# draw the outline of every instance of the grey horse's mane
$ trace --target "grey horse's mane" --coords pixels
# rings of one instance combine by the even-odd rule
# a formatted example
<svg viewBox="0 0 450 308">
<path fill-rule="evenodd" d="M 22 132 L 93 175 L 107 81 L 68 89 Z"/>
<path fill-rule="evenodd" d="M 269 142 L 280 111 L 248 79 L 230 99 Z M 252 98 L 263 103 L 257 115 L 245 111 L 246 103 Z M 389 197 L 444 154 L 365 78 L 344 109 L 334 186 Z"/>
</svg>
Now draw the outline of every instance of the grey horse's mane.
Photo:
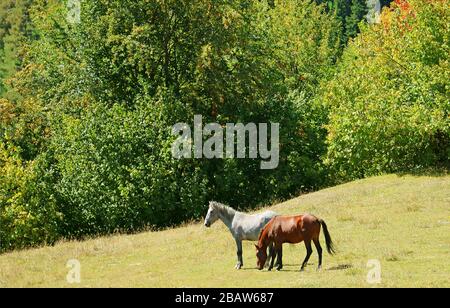
<svg viewBox="0 0 450 308">
<path fill-rule="evenodd" d="M 210 205 L 211 207 L 222 212 L 226 212 L 227 214 L 232 215 L 236 213 L 236 210 L 228 206 L 218 202 L 212 201 L 211 200 Z"/>
</svg>

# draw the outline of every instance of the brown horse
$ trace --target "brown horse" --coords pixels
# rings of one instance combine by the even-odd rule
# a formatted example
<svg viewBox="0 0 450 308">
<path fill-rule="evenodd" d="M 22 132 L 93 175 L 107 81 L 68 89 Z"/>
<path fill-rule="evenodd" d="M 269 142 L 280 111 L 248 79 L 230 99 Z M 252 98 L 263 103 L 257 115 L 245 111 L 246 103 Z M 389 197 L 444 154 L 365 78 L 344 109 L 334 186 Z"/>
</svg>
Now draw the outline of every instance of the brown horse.
<svg viewBox="0 0 450 308">
<path fill-rule="evenodd" d="M 258 242 L 256 246 L 258 260 L 257 265 L 260 270 L 263 269 L 267 260 L 267 247 L 274 242 L 274 247 L 275 253 L 272 253 L 272 259 L 269 267 L 269 271 L 273 269 L 276 252 L 277 258 L 278 270 L 283 269 L 282 256 L 282 246 L 284 243 L 297 244 L 304 241 L 307 250 L 307 254 L 300 271 L 304 270 L 313 252 L 311 242 L 314 242 L 316 248 L 319 256 L 319 262 L 318 271 L 322 266 L 322 248 L 319 239 L 321 228 L 323 228 L 326 242 L 327 250 L 331 255 L 335 254 L 333 243 L 326 224 L 324 221 L 312 215 L 307 214 L 302 216 L 292 216 L 288 217 L 278 216 L 273 218 L 263 229 L 260 234 Z"/>
</svg>

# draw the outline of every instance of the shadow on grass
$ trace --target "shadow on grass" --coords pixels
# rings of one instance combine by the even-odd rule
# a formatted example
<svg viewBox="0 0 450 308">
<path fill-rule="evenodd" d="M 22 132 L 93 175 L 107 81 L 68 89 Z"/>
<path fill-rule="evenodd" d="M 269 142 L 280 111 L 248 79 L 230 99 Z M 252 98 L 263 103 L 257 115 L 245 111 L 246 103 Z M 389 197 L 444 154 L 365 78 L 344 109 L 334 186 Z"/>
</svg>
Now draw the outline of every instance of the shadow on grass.
<svg viewBox="0 0 450 308">
<path fill-rule="evenodd" d="M 327 271 L 338 271 L 345 270 L 353 268 L 353 265 L 349 264 L 340 264 L 340 265 L 327 269 Z"/>
<path fill-rule="evenodd" d="M 350 269 L 354 268 L 352 264 L 340 264 L 340 265 L 325 269 L 322 270 L 326 271 L 341 271 Z M 295 272 L 302 273 L 300 270 L 300 265 L 287 264 L 283 266 L 285 267 L 279 272 Z M 276 273 L 278 272 L 275 267 L 272 271 L 268 271 L 267 268 L 260 270 L 259 269 L 255 267 L 256 268 L 242 268 L 241 271 L 253 271 L 263 273 Z M 308 271 L 308 269 L 314 269 L 314 271 L 316 271 L 314 263 L 309 263 L 305 271 Z"/>
<path fill-rule="evenodd" d="M 450 175 L 450 169 L 445 167 L 441 167 L 443 168 L 432 168 L 420 169 L 404 171 L 396 172 L 395 174 L 400 177 L 409 176 L 413 176 L 418 177 L 422 176 L 435 177 L 439 177 L 446 176 Z"/>
<path fill-rule="evenodd" d="M 238 271 L 259 271 L 259 269 L 255 267 L 253 268 L 242 268 Z M 259 272 L 264 272 L 264 270 L 262 270 Z"/>
<path fill-rule="evenodd" d="M 282 270 L 277 272 L 276 267 L 276 265 L 272 271 L 268 271 L 267 267 L 260 271 L 258 268 L 242 268 L 241 271 L 255 271 L 263 273 L 267 273 L 288 272 L 296 272 L 301 273 L 300 269 L 301 265 L 299 264 L 284 264 Z M 327 271 L 336 270 L 341 270 L 350 268 L 354 267 L 351 265 L 340 265 L 337 267 L 332 268 L 328 269 L 324 269 Z M 305 271 L 309 271 L 307 270 L 313 268 L 315 272 L 316 270 L 316 263 L 308 263 L 308 265 Z"/>
</svg>

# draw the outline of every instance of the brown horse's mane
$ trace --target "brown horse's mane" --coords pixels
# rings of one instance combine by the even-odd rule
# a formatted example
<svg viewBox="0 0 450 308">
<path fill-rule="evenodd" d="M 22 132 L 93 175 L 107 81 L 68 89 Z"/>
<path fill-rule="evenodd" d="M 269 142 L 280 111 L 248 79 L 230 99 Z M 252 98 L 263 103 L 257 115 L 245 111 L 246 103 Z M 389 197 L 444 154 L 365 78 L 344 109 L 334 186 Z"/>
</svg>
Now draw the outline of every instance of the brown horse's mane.
<svg viewBox="0 0 450 308">
<path fill-rule="evenodd" d="M 260 232 L 259 235 L 258 240 L 258 244 L 261 240 L 261 238 L 263 233 L 265 229 L 264 227 Z"/>
<path fill-rule="evenodd" d="M 258 246 L 261 242 L 264 231 L 266 231 L 267 228 L 270 223 L 270 222 L 267 224 L 266 225 L 263 229 L 262 227 L 262 231 L 261 229 L 258 239 Z"/>
</svg>

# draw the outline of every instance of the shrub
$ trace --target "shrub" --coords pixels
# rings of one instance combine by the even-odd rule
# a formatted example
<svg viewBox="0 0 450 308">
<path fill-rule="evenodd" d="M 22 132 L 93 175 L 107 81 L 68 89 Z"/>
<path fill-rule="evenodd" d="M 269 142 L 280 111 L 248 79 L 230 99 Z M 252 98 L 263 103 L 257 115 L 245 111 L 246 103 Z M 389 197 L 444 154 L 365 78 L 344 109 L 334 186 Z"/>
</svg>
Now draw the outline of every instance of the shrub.
<svg viewBox="0 0 450 308">
<path fill-rule="evenodd" d="M 450 13 L 444 1 L 411 0 L 409 8 L 396 7 L 383 15 L 383 22 L 379 25 L 365 28 L 362 33 L 349 47 L 344 54 L 339 73 L 330 83 L 326 83 L 322 99 L 330 111 L 327 163 L 333 168 L 337 177 L 343 179 L 352 179 L 384 173 L 413 170 L 430 167 L 449 167 L 450 141 L 450 129 L 448 83 L 449 71 L 448 53 L 448 28 L 446 24 Z"/>
<path fill-rule="evenodd" d="M 38 245 L 46 243 L 51 244 L 55 242 L 59 237 L 59 224 L 61 220 L 61 215 L 57 210 L 57 201 L 53 189 L 54 175 L 49 172 L 45 157 L 40 157 L 34 161 L 25 163 L 20 160 L 17 156 L 14 149 L 6 149 L 4 143 L 0 143 L 0 226 L 0 251 L 4 251 L 17 248 L 24 248 Z"/>
</svg>

